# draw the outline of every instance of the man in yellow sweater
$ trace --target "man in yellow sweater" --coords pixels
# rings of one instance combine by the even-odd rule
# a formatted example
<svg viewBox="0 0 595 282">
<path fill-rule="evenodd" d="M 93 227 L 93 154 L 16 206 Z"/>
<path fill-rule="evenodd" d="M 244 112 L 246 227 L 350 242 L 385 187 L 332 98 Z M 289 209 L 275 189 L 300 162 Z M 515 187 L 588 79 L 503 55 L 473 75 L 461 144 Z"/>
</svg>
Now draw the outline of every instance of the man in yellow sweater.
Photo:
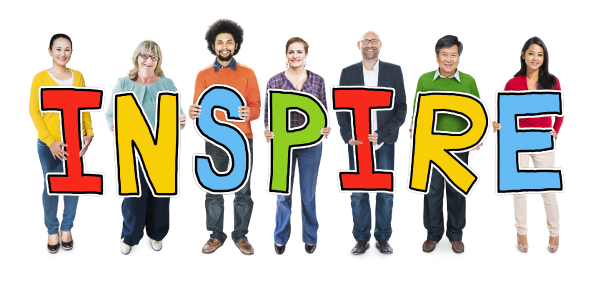
<svg viewBox="0 0 595 282">
<path fill-rule="evenodd" d="M 197 76 L 195 85 L 194 104 L 205 89 L 214 84 L 222 84 L 231 86 L 239 91 L 245 99 L 247 106 L 240 107 L 239 116 L 247 122 L 231 122 L 243 131 L 248 139 L 251 152 L 253 136 L 250 121 L 257 119 L 260 113 L 260 95 L 256 77 L 252 69 L 236 62 L 233 56 L 239 52 L 243 39 L 243 29 L 236 23 L 230 20 L 221 19 L 212 24 L 207 31 L 205 38 L 208 44 L 207 48 L 216 56 L 215 62 L 199 72 Z M 250 179 L 242 189 L 235 193 L 234 208 L 234 230 L 232 234 L 232 239 L 243 254 L 251 255 L 255 252 L 246 237 L 253 207 L 250 188 Z M 202 252 L 208 254 L 212 253 L 223 244 L 227 236 L 223 231 L 224 199 L 222 195 L 207 193 L 205 203 L 207 215 L 207 230 L 212 232 L 208 241 L 202 248 Z M 211 156 L 213 162 L 218 172 L 227 170 L 229 159 L 226 152 L 207 141 L 205 148 L 206 154 Z M 194 119 L 200 117 L 200 106 L 195 104 L 190 106 L 189 113 L 190 118 Z M 221 112 L 216 112 L 216 118 L 225 122 L 225 115 Z"/>
</svg>

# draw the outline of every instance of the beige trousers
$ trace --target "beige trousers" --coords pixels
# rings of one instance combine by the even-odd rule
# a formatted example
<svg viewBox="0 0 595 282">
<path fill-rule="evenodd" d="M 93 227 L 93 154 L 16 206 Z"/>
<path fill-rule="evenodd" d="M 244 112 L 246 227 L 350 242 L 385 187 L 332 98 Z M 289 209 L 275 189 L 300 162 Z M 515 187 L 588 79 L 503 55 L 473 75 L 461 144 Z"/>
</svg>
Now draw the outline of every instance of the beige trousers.
<svg viewBox="0 0 595 282">
<path fill-rule="evenodd" d="M 556 193 L 540 193 L 543 200 L 546 213 L 547 223 L 548 229 L 551 237 L 556 237 L 559 233 L 559 211 L 556 197 Z M 514 207 L 517 233 L 520 235 L 526 235 L 528 230 L 527 219 L 527 194 L 514 194 Z M 520 154 L 520 164 L 521 168 L 525 168 L 529 167 L 529 158 L 531 158 L 535 168 L 553 168 L 555 161 L 555 155 L 553 151 L 548 153 L 538 154 Z"/>
</svg>

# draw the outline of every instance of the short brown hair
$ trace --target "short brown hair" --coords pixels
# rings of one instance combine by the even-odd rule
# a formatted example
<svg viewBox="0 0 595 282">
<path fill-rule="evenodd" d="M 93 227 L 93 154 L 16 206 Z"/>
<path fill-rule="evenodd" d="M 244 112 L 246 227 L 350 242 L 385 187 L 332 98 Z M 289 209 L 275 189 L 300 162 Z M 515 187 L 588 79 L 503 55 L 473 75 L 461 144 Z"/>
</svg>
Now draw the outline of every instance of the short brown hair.
<svg viewBox="0 0 595 282">
<path fill-rule="evenodd" d="M 286 54 L 288 51 L 288 47 L 292 44 L 296 42 L 300 42 L 303 43 L 304 47 L 306 53 L 308 53 L 308 50 L 309 46 L 307 42 L 303 39 L 299 37 L 293 37 L 289 39 L 286 44 Z"/>
</svg>

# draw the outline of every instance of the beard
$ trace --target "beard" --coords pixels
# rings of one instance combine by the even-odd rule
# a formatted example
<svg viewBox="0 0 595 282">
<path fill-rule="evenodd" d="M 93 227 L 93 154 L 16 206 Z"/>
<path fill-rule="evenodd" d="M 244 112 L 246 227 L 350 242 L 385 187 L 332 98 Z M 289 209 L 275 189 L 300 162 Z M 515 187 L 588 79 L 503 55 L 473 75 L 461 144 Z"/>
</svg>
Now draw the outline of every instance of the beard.
<svg viewBox="0 0 595 282">
<path fill-rule="evenodd" d="M 377 48 L 372 54 L 368 54 L 365 50 L 366 49 L 362 48 L 362 54 L 364 58 L 369 59 L 373 59 L 377 58 L 379 54 L 379 50 Z"/>
<path fill-rule="evenodd" d="M 226 57 L 221 56 L 220 51 L 219 54 L 217 56 L 218 59 L 222 61 L 230 61 L 233 57 L 233 51 L 230 51 L 230 54 Z"/>
</svg>

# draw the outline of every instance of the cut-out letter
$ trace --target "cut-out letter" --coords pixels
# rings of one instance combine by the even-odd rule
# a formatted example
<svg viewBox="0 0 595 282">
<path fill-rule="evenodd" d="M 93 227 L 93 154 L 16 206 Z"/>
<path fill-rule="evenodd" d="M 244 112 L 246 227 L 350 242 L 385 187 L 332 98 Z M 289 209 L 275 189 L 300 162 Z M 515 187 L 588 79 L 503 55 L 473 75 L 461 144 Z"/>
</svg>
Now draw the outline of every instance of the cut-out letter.
<svg viewBox="0 0 595 282">
<path fill-rule="evenodd" d="M 478 175 L 471 170 L 469 166 L 460 160 L 454 153 L 469 151 L 481 143 L 487 134 L 488 128 L 488 119 L 487 108 L 480 99 L 471 94 L 455 92 L 418 92 L 413 123 L 412 147 L 410 160 L 409 189 L 427 194 L 430 184 L 431 173 L 434 167 L 442 174 L 444 178 L 464 196 L 468 196 L 478 179 Z M 438 114 L 447 114 L 459 116 L 467 121 L 468 127 L 460 132 L 436 131 Z"/>
<path fill-rule="evenodd" d="M 114 99 L 114 118 L 118 195 L 125 197 L 140 197 L 140 185 L 137 173 L 144 173 L 152 192 L 155 197 L 169 197 L 178 195 L 178 178 L 179 130 L 179 95 L 175 92 L 161 91 L 157 93 L 156 118 L 156 125 L 154 130 L 148 120 L 144 110 L 133 92 L 116 93 Z M 137 166 L 140 161 L 142 172 Z"/>
<path fill-rule="evenodd" d="M 224 194 L 233 193 L 243 188 L 249 179 L 251 170 L 250 157 L 251 153 L 247 137 L 240 128 L 231 123 L 219 120 L 216 116 L 216 111 L 223 111 L 227 121 L 244 122 L 239 115 L 239 106 L 247 106 L 244 97 L 235 88 L 225 85 L 213 85 L 203 91 L 198 99 L 198 103 L 202 108 L 202 116 L 195 120 L 195 128 L 201 137 L 227 153 L 229 161 L 227 170 L 222 172 L 217 171 L 210 156 L 206 154 L 195 154 L 193 159 L 195 179 L 201 188 L 212 194 Z"/>
<path fill-rule="evenodd" d="M 373 147 L 373 143 L 368 141 L 368 135 L 372 133 L 372 116 L 375 111 L 387 110 L 391 110 L 394 105 L 395 90 L 391 88 L 373 87 L 357 87 L 335 86 L 332 88 L 333 98 L 333 110 L 338 111 L 346 111 L 350 113 L 352 124 L 351 124 L 353 140 L 362 141 L 361 145 L 353 146 L 355 171 L 339 171 L 338 179 L 341 191 L 360 192 L 394 192 L 394 171 L 378 169 L 376 167 L 376 153 Z"/>
<path fill-rule="evenodd" d="M 78 157 L 83 144 L 82 127 L 82 111 L 101 110 L 103 98 L 103 90 L 99 89 L 84 87 L 40 87 L 39 104 L 40 102 L 40 110 L 44 112 L 53 111 L 60 113 L 60 124 L 61 138 L 63 143 L 69 145 L 64 148 L 68 154 L 64 164 L 65 169 L 63 173 L 47 173 L 46 178 L 48 193 L 50 195 L 75 195 L 88 194 L 103 195 L 103 175 L 100 173 L 85 173 L 84 164 L 84 157 Z"/>
<path fill-rule="evenodd" d="M 549 152 L 555 150 L 555 138 L 550 134 L 551 128 L 519 128 L 519 118 L 528 118 L 544 116 L 563 116 L 562 91 L 545 90 L 537 91 L 533 90 L 518 92 L 506 91 L 498 93 L 498 121 L 502 126 L 497 134 L 497 194 L 509 194 L 514 193 L 563 191 L 563 176 L 562 169 L 550 168 L 520 168 L 520 153 L 526 153 L 536 154 Z"/>
<path fill-rule="evenodd" d="M 323 137 L 320 130 L 328 126 L 328 117 L 327 112 L 323 104 L 315 97 L 307 93 L 293 91 L 273 89 L 269 89 L 269 108 L 269 130 L 276 136 L 269 141 L 269 193 L 274 194 L 289 195 L 291 192 L 289 188 L 291 178 L 293 150 L 315 146 L 321 142 Z M 290 128 L 290 113 L 295 111 L 305 116 L 305 124 L 297 128 Z"/>
</svg>

